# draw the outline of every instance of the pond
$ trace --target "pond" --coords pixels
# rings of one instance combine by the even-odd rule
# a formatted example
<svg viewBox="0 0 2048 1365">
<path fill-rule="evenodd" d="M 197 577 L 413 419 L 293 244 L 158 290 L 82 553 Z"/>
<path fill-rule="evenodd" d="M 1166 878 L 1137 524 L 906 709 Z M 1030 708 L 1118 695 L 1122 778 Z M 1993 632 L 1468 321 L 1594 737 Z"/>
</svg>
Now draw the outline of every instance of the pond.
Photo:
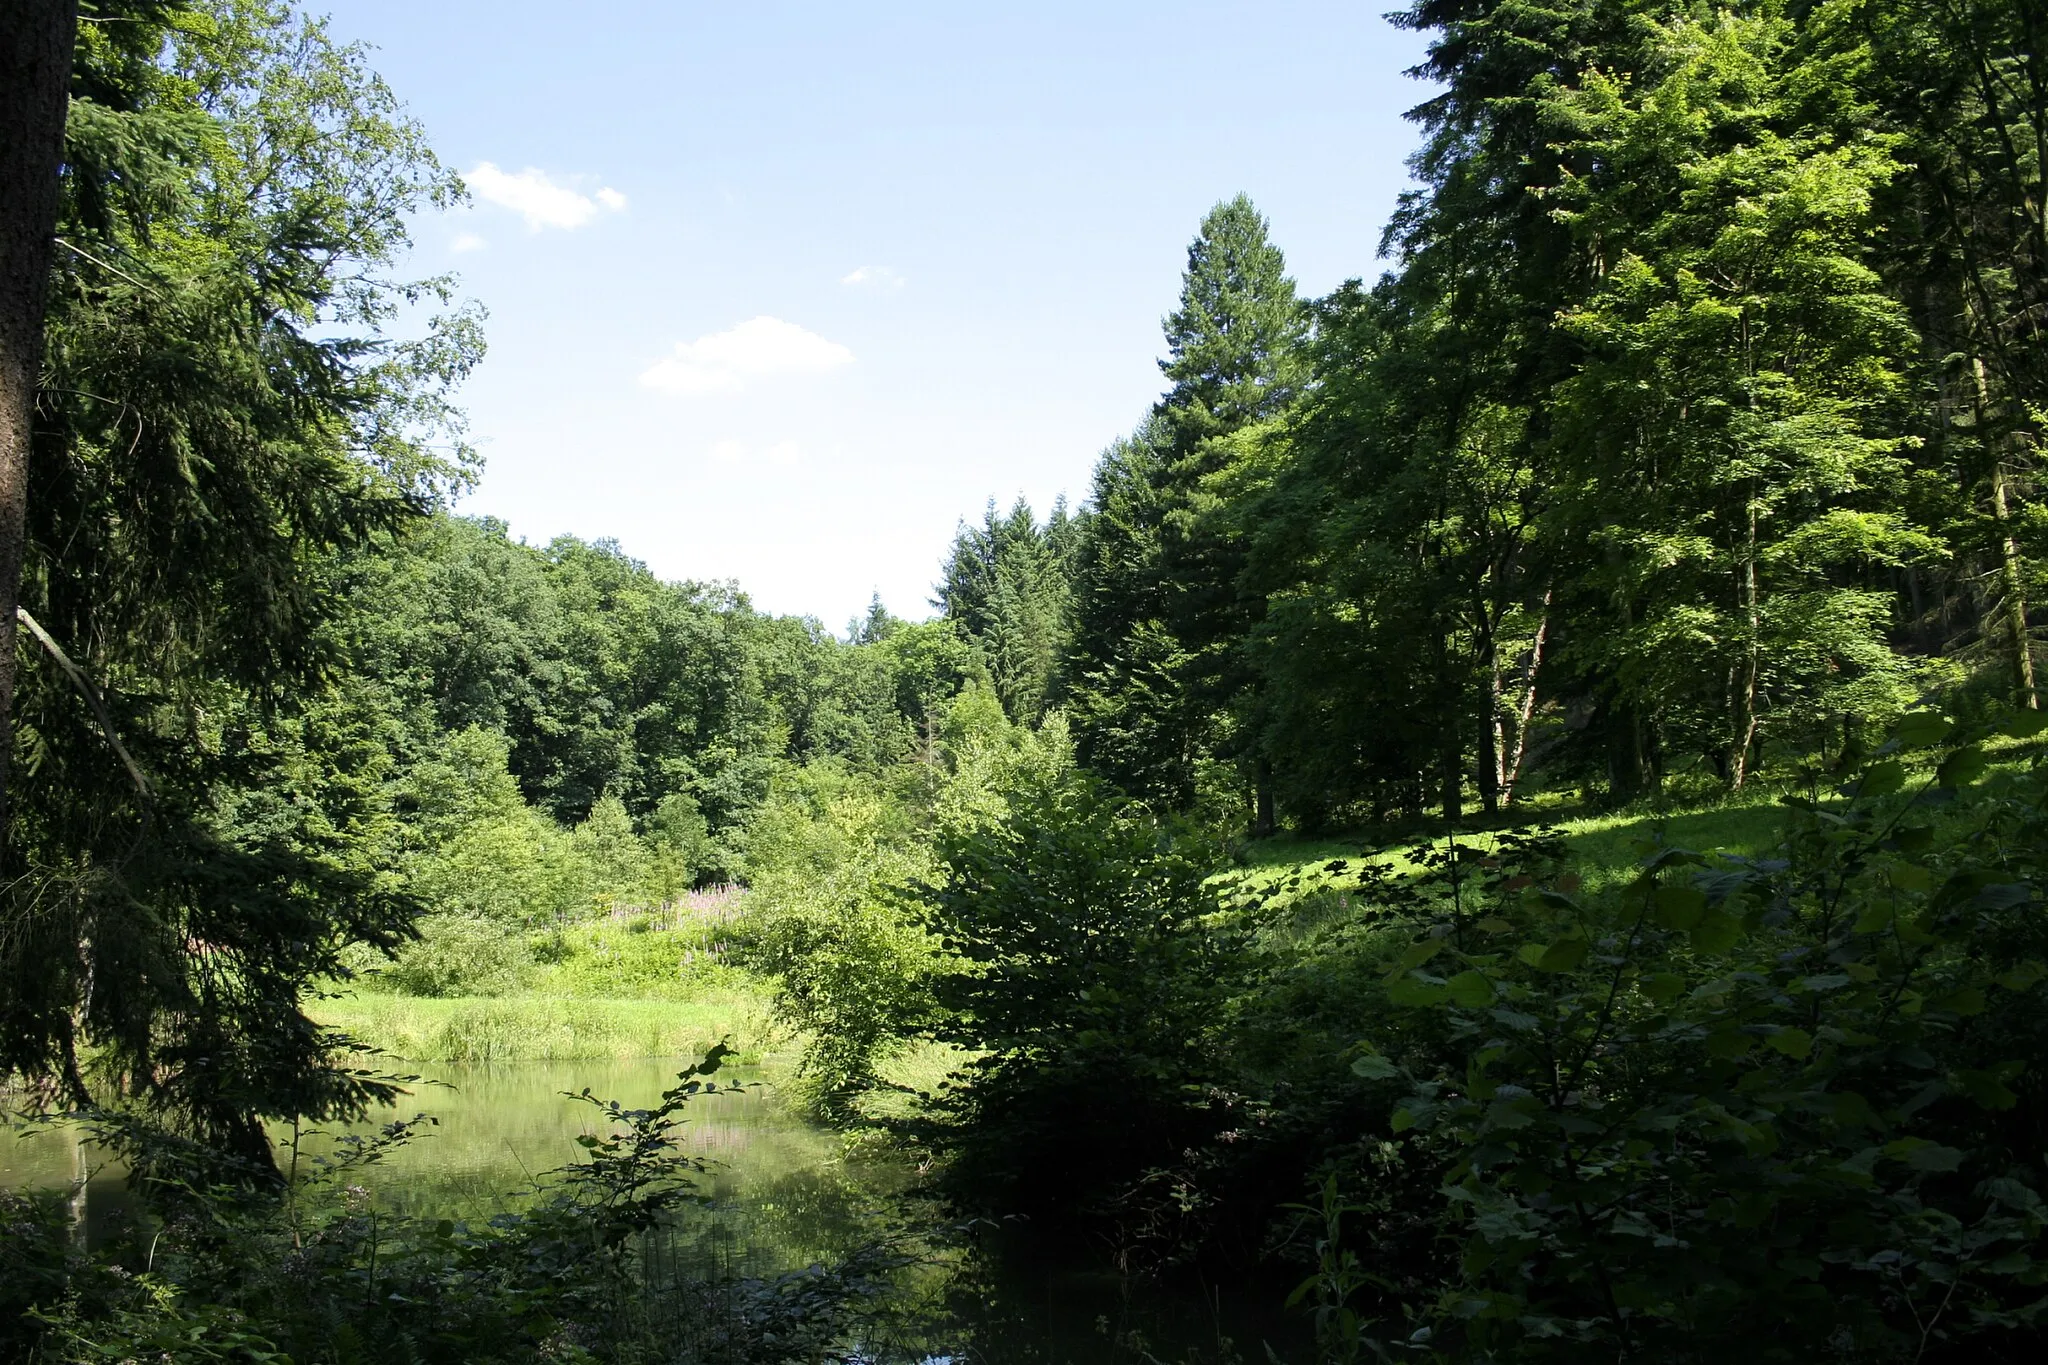
<svg viewBox="0 0 2048 1365">
<path fill-rule="evenodd" d="M 382 1203 L 413 1213 L 479 1219 L 516 1207 L 535 1177 L 579 1159 L 578 1135 L 603 1131 L 602 1114 L 571 1096 L 584 1089 L 632 1107 L 651 1106 L 674 1079 L 674 1060 L 566 1061 L 469 1066 L 433 1064 L 433 1080 L 357 1131 L 425 1112 L 435 1120 L 357 1179 Z M 916 1185 L 916 1172 L 898 1161 L 852 1157 L 837 1134 L 807 1123 L 746 1069 L 731 1069 L 716 1078 L 737 1086 L 691 1101 L 683 1136 L 687 1151 L 708 1163 L 701 1187 L 713 1205 L 689 1217 L 689 1242 L 711 1267 L 743 1275 L 769 1275 L 836 1257 L 862 1240 L 874 1226 L 874 1212 Z M 1107 1362 L 1262 1359 L 1269 1343 L 1285 1358 L 1300 1358 L 1302 1323 L 1279 1313 L 1271 1285 L 1166 1289 L 1138 1285 L 1096 1268 L 1052 1267 L 971 1259 L 958 1281 L 933 1297 L 947 1317 L 937 1333 L 960 1342 L 954 1357 L 989 1362 Z M 78 1189 L 73 1207 L 88 1240 L 101 1240 L 128 1221 L 132 1205 L 121 1176 L 67 1130 L 0 1130 L 0 1183 Z M 299 1134 L 301 1169 L 332 1148 L 332 1134 Z M 292 1160 L 293 1133 L 275 1129 L 281 1164 Z"/>
</svg>

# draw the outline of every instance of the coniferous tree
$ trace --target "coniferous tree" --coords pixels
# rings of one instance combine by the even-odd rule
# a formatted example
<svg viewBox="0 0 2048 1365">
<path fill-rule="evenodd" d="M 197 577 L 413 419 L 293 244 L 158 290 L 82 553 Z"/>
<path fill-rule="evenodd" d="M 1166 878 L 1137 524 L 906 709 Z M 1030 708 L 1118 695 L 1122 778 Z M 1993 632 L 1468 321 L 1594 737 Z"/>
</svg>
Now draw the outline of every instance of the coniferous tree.
<svg viewBox="0 0 2048 1365">
<path fill-rule="evenodd" d="M 0 846 L 4 846 L 8 826 L 16 658 L 16 615 L 23 558 L 33 412 L 43 356 L 44 319 L 59 198 L 59 180 L 77 16 L 77 0 L 18 0 L 0 14 Z"/>
<path fill-rule="evenodd" d="M 1287 411 L 1307 374 L 1301 350 L 1307 320 L 1280 251 L 1268 239 L 1268 224 L 1242 193 L 1210 210 L 1189 248 L 1179 304 L 1163 325 L 1169 354 L 1158 363 L 1171 384 L 1144 431 L 1106 453 L 1097 472 L 1087 546 L 1081 552 L 1069 689 L 1076 702 L 1081 752 L 1106 763 L 1127 789 L 1182 808 L 1194 801 L 1196 759 L 1219 754 L 1248 763 L 1256 786 L 1255 825 L 1271 828 L 1269 768 L 1247 720 L 1256 679 L 1241 648 L 1263 605 L 1242 592 L 1243 549 L 1226 519 L 1214 517 L 1219 495 L 1211 488 L 1245 453 L 1238 435 Z"/>
<path fill-rule="evenodd" d="M 944 567 L 935 603 L 980 651 L 992 684 L 1010 719 L 1034 725 L 1046 711 L 1064 642 L 1071 589 L 1067 542 L 1071 534 L 1063 502 L 1055 507 L 1052 519 L 1042 526 L 1021 496 L 1006 515 L 999 515 L 991 499 L 978 526 L 962 525 Z"/>
</svg>

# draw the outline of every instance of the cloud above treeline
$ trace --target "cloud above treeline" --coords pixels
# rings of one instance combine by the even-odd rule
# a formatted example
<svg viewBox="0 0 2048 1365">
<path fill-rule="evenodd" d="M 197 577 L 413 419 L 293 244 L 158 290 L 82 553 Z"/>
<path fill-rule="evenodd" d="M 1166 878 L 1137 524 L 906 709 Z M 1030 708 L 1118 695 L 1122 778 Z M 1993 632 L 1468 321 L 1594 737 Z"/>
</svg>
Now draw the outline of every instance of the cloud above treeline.
<svg viewBox="0 0 2048 1365">
<path fill-rule="evenodd" d="M 487 160 L 464 174 L 464 181 L 477 199 L 522 215 L 530 232 L 551 228 L 571 230 L 587 225 L 603 213 L 625 211 L 628 201 L 622 193 L 610 187 L 599 188 L 591 196 L 550 179 L 545 172 L 531 166 L 516 173 L 508 173 Z"/>
<path fill-rule="evenodd" d="M 796 324 L 762 315 L 724 331 L 677 344 L 672 353 L 655 362 L 639 376 L 642 386 L 679 396 L 698 396 L 740 389 L 757 380 L 775 377 L 824 374 L 853 363 L 852 351 Z"/>
<path fill-rule="evenodd" d="M 885 265 L 862 265 L 841 278 L 842 285 L 853 287 L 900 287 L 906 282 L 904 277 L 893 268 Z"/>
</svg>

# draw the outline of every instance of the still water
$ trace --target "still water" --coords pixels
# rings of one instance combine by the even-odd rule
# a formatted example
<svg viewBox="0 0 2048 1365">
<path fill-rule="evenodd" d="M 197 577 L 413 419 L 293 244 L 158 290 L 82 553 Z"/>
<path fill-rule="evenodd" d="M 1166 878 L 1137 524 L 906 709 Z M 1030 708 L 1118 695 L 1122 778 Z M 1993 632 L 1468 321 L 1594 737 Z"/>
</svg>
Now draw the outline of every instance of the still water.
<svg viewBox="0 0 2048 1365">
<path fill-rule="evenodd" d="M 673 1061 L 565 1061 L 475 1066 L 432 1064 L 430 1081 L 412 1085 L 406 1098 L 361 1124 L 294 1131 L 287 1125 L 271 1129 L 280 1165 L 311 1175 L 343 1132 L 369 1133 L 391 1119 L 430 1115 L 409 1140 L 349 1180 L 368 1188 L 376 1201 L 412 1214 L 481 1220 L 525 1203 L 537 1178 L 580 1159 L 579 1135 L 604 1133 L 610 1126 L 599 1109 L 575 1096 L 583 1090 L 630 1107 L 652 1107 L 675 1081 Z M 770 1274 L 829 1258 L 862 1236 L 868 1211 L 903 1188 L 908 1172 L 895 1163 L 849 1160 L 837 1135 L 802 1121 L 746 1069 L 718 1073 L 719 1092 L 693 1098 L 684 1114 L 683 1149 L 706 1164 L 698 1189 L 712 1204 L 699 1221 L 718 1234 L 719 1257 L 741 1274 Z M 95 1242 L 130 1214 L 123 1172 L 70 1130 L 31 1129 L 0 1131 L 0 1183 L 51 1188 L 82 1184 L 77 1207 Z"/>
<path fill-rule="evenodd" d="M 631 1107 L 651 1107 L 674 1080 L 674 1062 L 651 1060 L 432 1066 L 434 1080 L 355 1131 L 424 1112 L 435 1120 L 377 1164 L 351 1178 L 379 1201 L 414 1214 L 480 1219 L 518 1207 L 541 1175 L 579 1159 L 578 1136 L 606 1131 L 602 1113 L 572 1096 L 584 1089 Z M 807 1123 L 743 1068 L 719 1073 L 720 1093 L 697 1097 L 685 1112 L 684 1147 L 707 1165 L 699 1186 L 711 1204 L 690 1217 L 692 1240 L 709 1267 L 736 1274 L 769 1275 L 838 1257 L 874 1231 L 876 1212 L 916 1186 L 916 1172 L 903 1162 L 850 1155 L 838 1135 Z M 1281 1315 L 1271 1286 L 1166 1290 L 1134 1284 L 1097 1269 L 999 1263 L 971 1257 L 957 1284 L 942 1294 L 955 1359 L 987 1362 L 1088 1362 L 1264 1360 L 1268 1344 L 1283 1357 L 1299 1357 L 1303 1324 Z M 74 1207 L 89 1240 L 100 1240 L 127 1222 L 132 1207 L 120 1174 L 69 1131 L 0 1129 L 0 1183 L 77 1189 Z M 302 1173 L 333 1149 L 334 1133 L 273 1131 L 282 1165 L 297 1156 Z"/>
</svg>

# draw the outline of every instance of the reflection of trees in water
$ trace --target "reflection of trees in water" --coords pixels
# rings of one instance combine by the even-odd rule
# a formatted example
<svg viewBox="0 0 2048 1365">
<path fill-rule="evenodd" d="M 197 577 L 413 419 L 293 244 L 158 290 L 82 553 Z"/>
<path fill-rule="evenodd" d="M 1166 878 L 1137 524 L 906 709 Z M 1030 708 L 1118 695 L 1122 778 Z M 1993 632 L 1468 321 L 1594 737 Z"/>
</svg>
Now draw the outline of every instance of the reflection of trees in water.
<svg viewBox="0 0 2048 1365">
<path fill-rule="evenodd" d="M 762 1273 L 840 1259 L 875 1236 L 879 1227 L 877 1209 L 882 1193 L 873 1174 L 841 1160 L 828 1159 L 806 1167 L 787 1167 L 770 1172 L 747 1171 L 734 1180 L 731 1195 L 684 1216 L 681 1231 L 708 1252 L 725 1260 L 745 1260 L 744 1273 Z"/>
<path fill-rule="evenodd" d="M 931 1317 L 945 1321 L 953 1355 L 983 1365 L 1241 1365 L 1273 1359 L 1298 1359 L 1313 1353 L 1304 1317 L 1282 1310 L 1287 1287 L 1262 1276 L 1234 1276 L 1221 1285 L 1195 1279 L 1167 1283 L 1124 1276 L 1106 1268 L 1089 1269 L 1006 1256 L 991 1245 L 977 1245 L 961 1257 L 936 1294 Z"/>
</svg>

